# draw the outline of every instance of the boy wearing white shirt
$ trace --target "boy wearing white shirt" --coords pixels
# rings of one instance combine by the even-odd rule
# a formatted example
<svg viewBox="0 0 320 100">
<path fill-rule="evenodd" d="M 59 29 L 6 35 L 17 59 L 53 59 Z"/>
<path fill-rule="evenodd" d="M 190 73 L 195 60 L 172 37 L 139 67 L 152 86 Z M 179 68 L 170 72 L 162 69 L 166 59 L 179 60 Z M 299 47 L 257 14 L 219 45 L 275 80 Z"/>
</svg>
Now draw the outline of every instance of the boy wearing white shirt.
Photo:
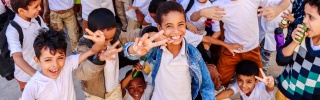
<svg viewBox="0 0 320 100">
<path fill-rule="evenodd" d="M 41 0 L 36 0 L 32 1 L 26 0 L 11 0 L 11 5 L 16 15 L 15 16 L 13 20 L 14 21 L 22 28 L 23 36 L 24 38 L 22 44 L 20 44 L 19 35 L 18 31 L 11 25 L 8 26 L 6 32 L 6 36 L 8 44 L 8 49 L 10 50 L 10 54 L 13 58 L 15 62 L 15 70 L 14 75 L 18 82 L 20 87 L 20 89 L 22 92 L 25 86 L 26 82 L 28 82 L 31 76 L 33 76 L 35 72 L 39 69 L 33 59 L 35 52 L 34 54 L 32 43 L 33 45 L 34 40 L 38 34 L 38 30 L 42 27 L 47 28 L 42 19 L 40 17 L 41 25 L 37 24 L 40 23 L 34 18 L 38 17 L 40 9 L 42 8 L 40 6 Z"/>
<path fill-rule="evenodd" d="M 262 70 L 260 67 L 260 69 L 261 75 L 262 73 L 263 78 L 259 78 L 259 69 L 257 63 L 253 62 L 254 61 L 244 60 L 246 61 L 241 61 L 236 67 L 236 72 L 237 82 L 232 86 L 228 89 L 223 91 L 216 96 L 218 100 L 224 99 L 229 97 L 240 92 L 241 97 L 240 95 L 241 100 L 272 100 L 274 87 L 274 80 L 272 76 L 266 76 Z"/>
<path fill-rule="evenodd" d="M 50 10 L 50 26 L 52 26 L 55 30 L 59 31 L 63 31 L 64 27 L 68 28 L 67 29 L 67 33 L 69 34 L 70 39 L 71 49 L 73 53 L 76 53 L 75 50 L 78 43 L 79 33 L 79 29 L 77 23 L 77 19 L 74 13 L 73 8 L 74 4 L 74 0 L 46 0 L 46 6 L 48 10 L 49 12 Z"/>
<path fill-rule="evenodd" d="M 76 99 L 73 81 L 72 75 L 72 71 L 78 68 L 78 65 L 90 56 L 95 54 L 101 51 L 104 43 L 105 38 L 103 34 L 99 31 L 94 33 L 88 30 L 87 30 L 90 35 L 83 36 L 95 42 L 91 49 L 86 52 L 76 55 L 66 56 L 67 43 L 65 33 L 56 31 L 50 27 L 50 30 L 43 29 L 39 30 L 39 34 L 35 40 L 33 45 L 34 49 L 35 55 L 34 59 L 37 65 L 41 67 L 41 70 L 36 72 L 28 82 L 22 95 L 22 100 L 74 100 Z M 105 56 L 100 56 L 99 59 L 105 59 Z"/>
<path fill-rule="evenodd" d="M 264 15 L 264 17 L 268 16 L 268 20 L 273 18 L 280 13 L 288 7 L 290 3 L 288 0 L 282 0 L 278 6 L 274 7 L 265 7 L 258 10 L 258 6 L 264 5 L 273 0 L 219 0 L 215 2 L 214 1 L 213 6 L 218 6 L 222 8 L 226 11 L 226 15 L 224 15 L 221 19 L 224 24 L 224 28 L 225 42 L 230 43 L 238 43 L 244 46 L 243 50 L 237 50 L 229 51 L 223 47 L 217 66 L 217 68 L 222 77 L 221 78 L 222 83 L 224 87 L 228 87 L 229 83 L 233 76 L 235 72 L 235 65 L 243 60 L 252 60 L 258 63 L 260 69 L 262 66 L 260 55 L 259 38 L 258 16 L 257 11 L 264 12 L 259 15 Z M 190 19 L 194 21 L 198 21 L 202 16 L 210 16 L 211 13 L 201 13 L 201 9 L 198 13 L 193 13 Z M 216 13 L 220 11 L 218 11 L 211 11 Z M 268 13 L 273 12 L 270 14 Z M 234 54 L 232 53 L 237 52 Z"/>
</svg>

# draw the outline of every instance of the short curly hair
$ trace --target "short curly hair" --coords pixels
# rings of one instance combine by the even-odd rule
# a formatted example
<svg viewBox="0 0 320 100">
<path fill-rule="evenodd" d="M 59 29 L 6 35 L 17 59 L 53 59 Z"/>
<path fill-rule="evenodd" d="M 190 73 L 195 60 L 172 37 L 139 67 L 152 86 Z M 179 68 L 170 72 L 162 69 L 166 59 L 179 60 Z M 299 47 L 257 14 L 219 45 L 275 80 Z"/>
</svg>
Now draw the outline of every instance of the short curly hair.
<svg viewBox="0 0 320 100">
<path fill-rule="evenodd" d="M 172 1 L 169 1 L 165 2 L 161 5 L 160 6 L 157 11 L 156 14 L 157 22 L 160 26 L 161 25 L 163 21 L 162 18 L 162 17 L 167 15 L 169 13 L 173 11 L 176 11 L 182 13 L 184 16 L 184 18 L 186 17 L 186 15 L 182 6 L 182 5 L 179 4 L 179 3 Z M 185 18 L 184 20 L 186 21 L 186 20 Z"/>
<path fill-rule="evenodd" d="M 54 55 L 57 53 L 57 52 L 62 54 L 62 53 L 66 54 L 67 44 L 66 38 L 66 34 L 64 32 L 60 31 L 56 31 L 52 28 L 50 26 L 50 29 L 48 30 L 44 28 L 43 28 L 39 30 L 39 34 L 36 38 L 33 45 L 36 57 L 39 59 L 41 55 L 41 50 L 49 48 L 51 54 Z"/>
<path fill-rule="evenodd" d="M 304 5 L 309 4 L 309 5 L 317 8 L 319 16 L 320 14 L 320 1 L 318 0 L 305 0 L 304 3 Z"/>
</svg>

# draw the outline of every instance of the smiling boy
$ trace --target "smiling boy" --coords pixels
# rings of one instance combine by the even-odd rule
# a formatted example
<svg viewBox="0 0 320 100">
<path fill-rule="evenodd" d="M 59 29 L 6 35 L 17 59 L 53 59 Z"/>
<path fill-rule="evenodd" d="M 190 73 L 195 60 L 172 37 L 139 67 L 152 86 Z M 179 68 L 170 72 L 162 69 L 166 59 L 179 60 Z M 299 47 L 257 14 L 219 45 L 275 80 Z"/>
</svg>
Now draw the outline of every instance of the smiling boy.
<svg viewBox="0 0 320 100">
<path fill-rule="evenodd" d="M 157 13 L 157 23 L 158 30 L 162 30 L 157 34 L 149 38 L 148 39 L 148 34 L 143 35 L 141 39 L 137 38 L 135 42 L 126 43 L 124 52 L 127 57 L 131 59 L 139 59 L 141 55 L 147 57 L 147 61 L 152 65 L 152 70 L 151 74 L 154 91 L 152 96 L 152 100 L 188 100 L 195 99 L 199 91 L 204 99 L 209 100 L 214 100 L 214 85 L 211 80 L 209 71 L 198 50 L 193 46 L 187 43 L 184 38 L 183 38 L 186 32 L 186 23 L 185 14 L 183 9 L 181 5 L 173 1 L 169 1 L 164 3 L 158 8 Z M 153 42 L 152 41 L 162 35 L 163 35 L 167 38 L 161 41 Z M 160 45 L 167 45 L 165 46 L 158 46 Z"/>
</svg>

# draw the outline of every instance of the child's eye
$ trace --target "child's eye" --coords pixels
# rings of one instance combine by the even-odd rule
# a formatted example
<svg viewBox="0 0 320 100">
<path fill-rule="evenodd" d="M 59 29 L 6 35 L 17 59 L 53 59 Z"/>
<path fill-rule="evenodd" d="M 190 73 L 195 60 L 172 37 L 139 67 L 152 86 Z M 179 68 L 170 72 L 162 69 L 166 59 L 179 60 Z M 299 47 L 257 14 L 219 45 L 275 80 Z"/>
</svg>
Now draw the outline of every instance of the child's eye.
<svg viewBox="0 0 320 100">
<path fill-rule="evenodd" d="M 52 60 L 48 59 L 46 60 L 44 61 L 47 62 L 51 61 Z"/>
<path fill-rule="evenodd" d="M 184 24 L 179 24 L 179 26 L 184 26 Z"/>
<path fill-rule="evenodd" d="M 168 28 L 173 27 L 171 25 L 169 26 L 165 26 Z"/>
</svg>

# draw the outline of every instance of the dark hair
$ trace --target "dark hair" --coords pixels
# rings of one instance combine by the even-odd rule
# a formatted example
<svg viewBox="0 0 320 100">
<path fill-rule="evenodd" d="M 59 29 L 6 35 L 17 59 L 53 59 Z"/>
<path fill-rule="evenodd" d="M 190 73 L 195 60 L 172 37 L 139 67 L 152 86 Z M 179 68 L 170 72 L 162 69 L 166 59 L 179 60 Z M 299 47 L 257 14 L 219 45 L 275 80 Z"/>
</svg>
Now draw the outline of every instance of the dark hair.
<svg viewBox="0 0 320 100">
<path fill-rule="evenodd" d="M 94 32 L 98 30 L 106 30 L 104 29 L 109 30 L 115 28 L 116 28 L 116 21 L 114 15 L 109 9 L 103 8 L 99 8 L 94 10 L 89 14 L 88 19 L 88 29 L 89 29 Z"/>
<path fill-rule="evenodd" d="M 10 0 L 11 5 L 14 12 L 18 13 L 18 9 L 21 8 L 26 9 L 24 10 L 28 10 L 28 6 L 32 4 L 34 2 L 38 0 Z"/>
<path fill-rule="evenodd" d="M 250 76 L 254 75 L 255 76 L 259 76 L 259 68 L 256 62 L 251 61 L 247 60 L 246 60 L 239 62 L 236 66 L 236 75 L 241 75 Z"/>
<path fill-rule="evenodd" d="M 136 78 L 141 78 L 145 83 L 145 80 L 142 72 L 139 72 Z M 125 77 L 128 77 L 132 71 L 133 70 L 129 70 L 126 74 Z"/>
<path fill-rule="evenodd" d="M 184 20 L 186 20 L 185 17 L 186 16 L 183 8 L 179 3 L 172 1 L 169 1 L 165 2 L 161 5 L 160 6 L 158 9 L 156 14 L 157 18 L 157 22 L 160 26 L 162 22 L 162 17 L 166 15 L 170 12 L 175 11 L 182 13 L 184 16 Z"/>
<path fill-rule="evenodd" d="M 158 32 L 158 31 L 157 27 L 152 26 L 148 26 L 144 28 L 143 28 L 140 32 L 139 36 L 142 37 L 145 33 L 152 32 Z"/>
<path fill-rule="evenodd" d="M 168 0 L 152 0 L 150 3 L 150 4 L 148 9 L 149 13 L 154 13 L 154 15 L 157 11 L 157 10 L 161 4 L 167 1 Z"/>
<path fill-rule="evenodd" d="M 36 38 L 33 45 L 36 57 L 39 59 L 41 54 L 41 50 L 45 48 L 49 48 L 52 55 L 55 55 L 56 52 L 62 53 L 66 53 L 67 46 L 66 37 L 65 33 L 61 31 L 56 31 L 52 28 L 50 26 L 50 29 L 48 30 L 44 28 L 43 28 L 39 30 L 39 34 Z"/>
<path fill-rule="evenodd" d="M 320 1 L 318 0 L 304 0 L 304 5 L 309 4 L 309 5 L 317 8 L 318 12 L 319 15 L 320 13 Z"/>
</svg>

